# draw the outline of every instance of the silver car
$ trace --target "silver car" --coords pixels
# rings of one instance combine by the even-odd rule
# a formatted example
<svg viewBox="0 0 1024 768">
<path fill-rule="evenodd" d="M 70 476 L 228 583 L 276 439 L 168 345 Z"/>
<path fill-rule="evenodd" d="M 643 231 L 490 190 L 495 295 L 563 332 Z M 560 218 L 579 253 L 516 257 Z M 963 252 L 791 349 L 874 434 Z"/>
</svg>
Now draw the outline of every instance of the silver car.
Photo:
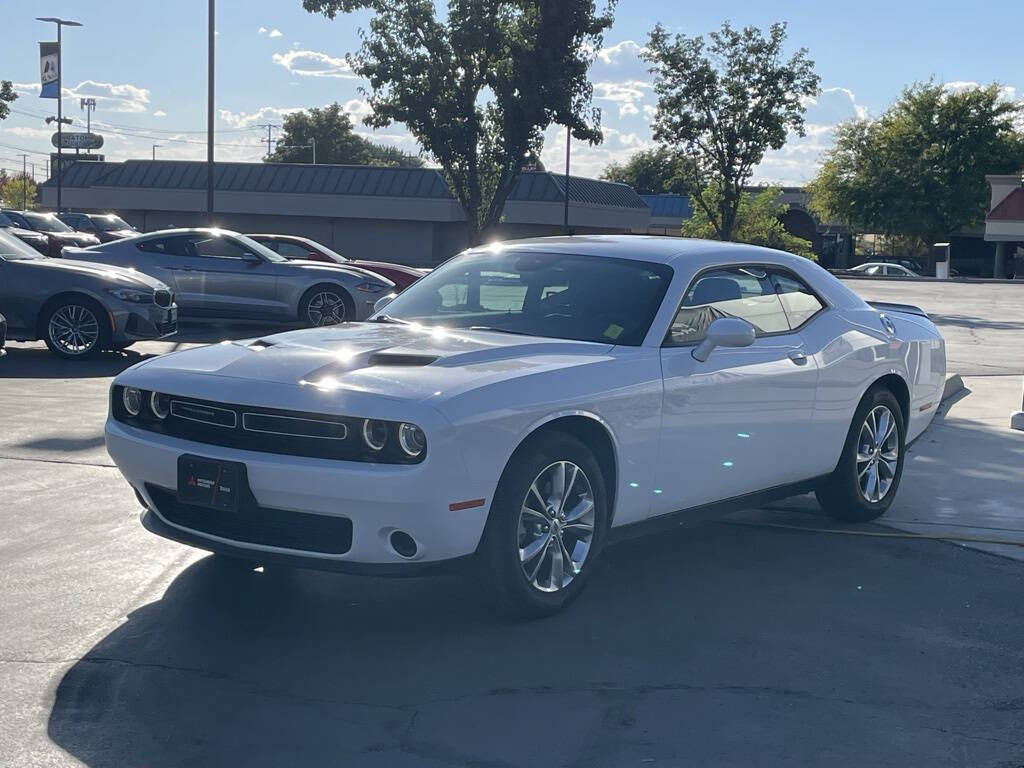
<svg viewBox="0 0 1024 768">
<path fill-rule="evenodd" d="M 371 272 L 350 267 L 311 261 L 291 261 L 247 237 L 227 230 L 196 228 L 166 230 L 114 241 L 86 249 L 66 248 L 64 257 L 134 268 L 174 287 L 182 315 L 199 318 L 244 319 L 299 322 L 311 326 L 331 325 L 348 320 L 362 320 L 371 315 L 375 301 L 392 290 L 393 283 Z"/>
<path fill-rule="evenodd" d="M 105 349 L 124 349 L 137 340 L 162 338 L 175 333 L 177 326 L 177 309 L 171 289 L 163 283 L 139 272 L 67 259 L 48 258 L 6 232 L 0 230 L 0 313 L 7 318 L 7 339 L 22 341 L 44 340 L 54 354 L 67 359 L 85 358 Z"/>
</svg>

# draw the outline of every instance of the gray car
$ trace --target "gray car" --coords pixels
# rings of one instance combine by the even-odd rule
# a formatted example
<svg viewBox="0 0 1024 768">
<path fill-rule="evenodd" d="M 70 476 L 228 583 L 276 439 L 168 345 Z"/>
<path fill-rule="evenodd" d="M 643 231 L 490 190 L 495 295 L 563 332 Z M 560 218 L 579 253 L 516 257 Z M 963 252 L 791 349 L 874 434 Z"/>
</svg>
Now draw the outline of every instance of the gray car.
<svg viewBox="0 0 1024 768">
<path fill-rule="evenodd" d="M 124 349 L 137 340 L 159 338 L 174 334 L 177 328 L 177 310 L 172 290 L 162 282 L 138 272 L 68 259 L 47 258 L 8 233 L 0 231 L 0 312 L 7 320 L 7 339 L 22 341 L 43 340 L 54 354 L 67 359 L 85 358 L 106 349 Z"/>
<path fill-rule="evenodd" d="M 371 272 L 352 267 L 312 261 L 289 260 L 244 235 L 224 230 L 199 228 L 166 230 L 119 240 L 86 249 L 65 248 L 65 257 L 130 267 L 174 286 L 182 316 L 233 319 L 247 319 L 298 322 L 311 326 L 331 325 L 348 320 L 362 320 L 371 315 L 375 301 L 393 289 L 394 283 Z"/>
</svg>

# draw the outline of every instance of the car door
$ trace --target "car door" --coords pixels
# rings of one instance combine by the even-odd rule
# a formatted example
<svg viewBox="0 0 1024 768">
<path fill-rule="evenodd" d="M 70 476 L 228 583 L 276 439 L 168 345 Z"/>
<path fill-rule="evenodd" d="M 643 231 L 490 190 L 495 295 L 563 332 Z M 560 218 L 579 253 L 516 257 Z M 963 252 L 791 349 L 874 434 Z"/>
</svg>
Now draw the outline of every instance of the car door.
<svg viewBox="0 0 1024 768">
<path fill-rule="evenodd" d="M 280 316 L 286 309 L 278 297 L 278 267 L 250 250 L 242 243 L 229 236 L 215 233 L 203 233 L 190 236 L 189 260 L 183 271 L 182 280 L 187 283 L 189 293 L 197 296 L 202 314 L 221 317 L 258 318 Z"/>
<path fill-rule="evenodd" d="M 767 268 L 757 265 L 739 265 L 708 270 L 697 275 L 686 292 L 661 351 L 663 380 L 662 426 L 653 513 L 662 514 L 744 495 L 805 479 L 808 465 L 806 436 L 812 422 L 818 371 L 805 350 L 800 332 L 792 328 Z M 751 347 L 714 349 L 704 363 L 691 355 L 711 321 L 719 317 L 739 317 L 753 324 L 757 335 Z"/>
<path fill-rule="evenodd" d="M 115 242 L 107 245 L 97 252 L 111 254 L 107 262 L 132 267 L 174 288 L 179 309 L 187 313 L 196 311 L 201 297 L 196 296 L 188 280 L 186 269 L 192 265 L 193 261 L 189 256 L 189 237 L 185 235 L 170 235 L 168 236 L 144 239 L 134 244 L 127 242 Z"/>
</svg>

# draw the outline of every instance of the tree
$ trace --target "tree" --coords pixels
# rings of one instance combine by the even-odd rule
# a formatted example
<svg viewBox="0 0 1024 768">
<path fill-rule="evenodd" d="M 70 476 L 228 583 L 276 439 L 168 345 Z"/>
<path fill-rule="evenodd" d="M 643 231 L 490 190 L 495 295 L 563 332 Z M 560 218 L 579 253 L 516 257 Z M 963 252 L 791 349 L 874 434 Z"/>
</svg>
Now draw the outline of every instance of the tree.
<svg viewBox="0 0 1024 768">
<path fill-rule="evenodd" d="M 361 31 L 363 46 L 347 58 L 355 73 L 369 81 L 371 113 L 363 122 L 378 128 L 401 122 L 442 168 L 453 192 L 466 210 L 472 243 L 480 242 L 481 232 L 499 221 L 507 196 L 530 154 L 539 154 L 543 132 L 551 123 L 567 126 L 574 138 L 596 144 L 603 138 L 598 126 L 588 113 L 593 91 L 586 74 L 601 44 L 603 32 L 611 25 L 614 0 L 608 0 L 604 12 L 597 13 L 594 0 L 449 0 L 447 15 L 439 18 L 433 0 L 302 0 L 306 10 L 332 18 L 338 13 L 368 8 L 372 13 L 368 30 Z"/>
<path fill-rule="evenodd" d="M 376 144 L 354 132 L 351 119 L 338 102 L 326 107 L 290 113 L 284 117 L 282 138 L 274 152 L 269 155 L 268 162 L 312 163 L 312 143 L 315 139 L 317 163 L 355 164 L 400 167 L 419 167 L 423 165 L 422 159 L 393 147 Z"/>
<path fill-rule="evenodd" d="M 813 258 L 811 243 L 786 231 L 780 218 L 788 211 L 788 205 L 778 202 L 782 191 L 776 187 L 767 187 L 755 192 L 746 189 L 740 196 L 730 240 L 791 252 L 809 258 Z M 691 218 L 684 221 L 681 228 L 683 237 L 717 240 L 722 238 L 707 212 L 720 210 L 724 193 L 716 184 L 712 184 L 702 190 L 695 200 L 694 212 Z"/>
<path fill-rule="evenodd" d="M 681 34 L 672 38 L 659 23 L 650 34 L 645 59 L 652 64 L 658 103 L 653 127 L 655 139 L 690 156 L 687 179 L 690 192 L 719 239 L 730 240 L 744 196 L 743 189 L 768 150 L 782 148 L 789 132 L 804 136 L 804 101 L 819 92 L 819 79 L 803 47 L 786 60 L 783 56 L 787 25 L 780 23 L 771 25 L 767 37 L 754 26 L 736 30 L 727 22 L 706 41 L 701 36 L 691 37 Z M 711 187 L 721 191 L 712 197 L 716 207 L 708 207 L 708 197 L 697 193 Z"/>
<path fill-rule="evenodd" d="M 687 194 L 692 190 L 687 179 L 691 172 L 688 167 L 689 161 L 684 154 L 670 150 L 664 147 L 658 147 L 653 149 L 636 152 L 625 163 L 612 163 L 601 173 L 601 178 L 629 185 L 639 194 Z"/>
<path fill-rule="evenodd" d="M 35 182 L 29 175 L 19 173 L 4 180 L 0 186 L 0 199 L 4 200 L 7 205 L 20 209 L 34 210 L 37 206 L 37 186 Z"/>
<path fill-rule="evenodd" d="M 1002 99 L 997 85 L 954 92 L 931 81 L 907 87 L 898 101 L 875 121 L 852 121 L 839 126 L 835 145 L 826 155 L 821 171 L 809 186 L 811 208 L 821 219 L 839 222 L 862 232 L 915 238 L 919 248 L 941 241 L 962 228 L 982 224 L 988 207 L 989 194 L 984 175 L 1019 171 L 1024 165 L 1024 133 L 1015 129 L 1015 121 L 1024 118 L 1024 106 Z"/>
<path fill-rule="evenodd" d="M 9 114 L 10 104 L 18 98 L 18 94 L 14 90 L 12 81 L 6 80 L 0 80 L 0 120 L 4 120 Z"/>
</svg>

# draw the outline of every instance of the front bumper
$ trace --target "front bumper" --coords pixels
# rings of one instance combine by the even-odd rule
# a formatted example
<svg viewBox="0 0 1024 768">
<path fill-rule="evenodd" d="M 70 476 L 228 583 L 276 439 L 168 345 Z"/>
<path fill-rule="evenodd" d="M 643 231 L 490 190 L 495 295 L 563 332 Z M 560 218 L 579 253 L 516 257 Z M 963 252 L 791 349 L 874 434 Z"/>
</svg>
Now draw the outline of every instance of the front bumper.
<svg viewBox="0 0 1024 768">
<path fill-rule="evenodd" d="M 113 331 L 112 338 L 113 344 L 128 343 L 139 340 L 164 338 L 177 333 L 177 307 L 174 303 L 168 309 L 152 304 L 135 304 L 119 301 L 112 304 L 110 309 Z"/>
<path fill-rule="evenodd" d="M 270 560 L 319 569 L 370 572 L 404 572 L 470 556 L 476 551 L 487 517 L 487 506 L 451 511 L 449 505 L 456 501 L 474 498 L 490 499 L 496 480 L 482 485 L 469 482 L 460 451 L 435 446 L 420 465 L 376 464 L 261 453 L 192 442 L 130 427 L 108 417 L 105 432 L 108 452 L 148 509 L 142 523 L 152 532 L 190 545 L 260 561 Z M 158 494 L 152 489 L 176 490 L 178 457 L 185 453 L 245 464 L 252 496 L 257 506 L 301 518 L 311 515 L 344 518 L 352 522 L 348 550 L 338 554 L 242 541 L 177 524 L 161 513 L 159 500 L 166 504 L 166 494 Z M 405 533 L 417 543 L 416 554 L 405 558 L 392 548 L 389 537 L 397 530 Z"/>
</svg>

